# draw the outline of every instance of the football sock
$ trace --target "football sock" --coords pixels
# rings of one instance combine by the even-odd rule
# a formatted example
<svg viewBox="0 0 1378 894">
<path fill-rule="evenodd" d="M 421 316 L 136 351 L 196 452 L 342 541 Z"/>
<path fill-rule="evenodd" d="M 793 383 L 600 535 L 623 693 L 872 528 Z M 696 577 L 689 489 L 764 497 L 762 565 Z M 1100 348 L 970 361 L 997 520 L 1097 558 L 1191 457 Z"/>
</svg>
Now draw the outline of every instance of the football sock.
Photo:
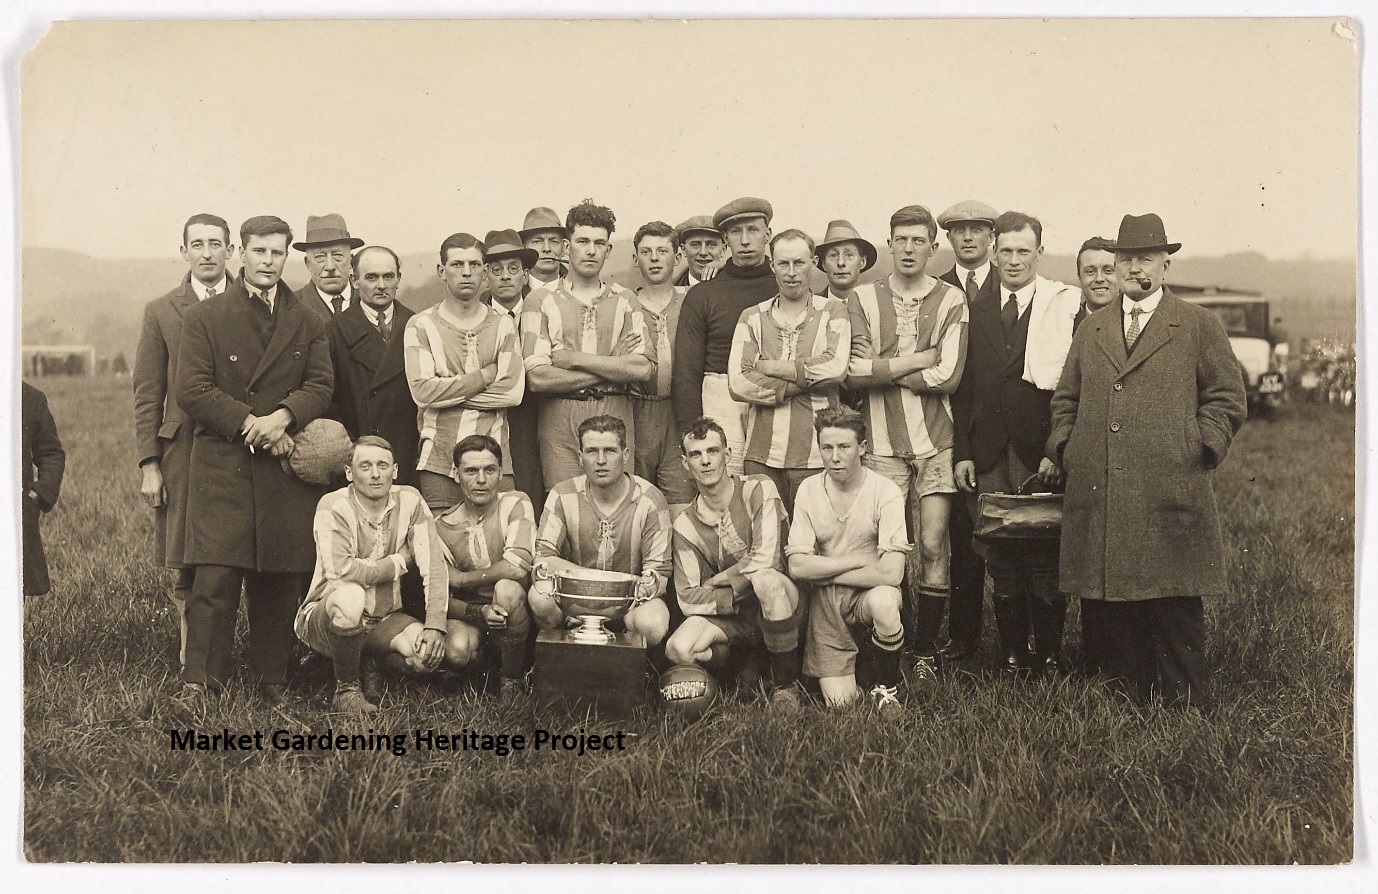
<svg viewBox="0 0 1378 894">
<path fill-rule="evenodd" d="M 925 657 L 933 657 L 936 653 L 942 622 L 946 609 L 948 597 L 948 588 L 925 585 L 920 585 L 916 594 L 912 636 L 914 649 L 917 655 Z"/>
<path fill-rule="evenodd" d="M 874 629 L 868 643 L 872 648 L 876 682 L 888 686 L 897 686 L 901 679 L 901 648 L 903 644 L 903 629 L 897 633 L 887 636 Z"/>
<path fill-rule="evenodd" d="M 770 670 L 775 687 L 785 687 L 797 683 L 800 667 L 798 618 L 799 614 L 797 610 L 788 618 L 777 620 L 763 619 L 761 623 L 762 634 L 769 656 Z"/>
<path fill-rule="evenodd" d="M 332 646 L 334 673 L 337 686 L 344 684 L 357 684 L 360 679 L 361 654 L 364 638 L 361 634 L 347 637 L 335 637 Z"/>
<path fill-rule="evenodd" d="M 529 613 L 524 605 L 520 605 L 508 615 L 506 628 L 495 632 L 500 654 L 500 672 L 502 677 L 508 679 L 520 678 L 526 669 L 528 661 L 528 629 L 530 625 Z"/>
</svg>

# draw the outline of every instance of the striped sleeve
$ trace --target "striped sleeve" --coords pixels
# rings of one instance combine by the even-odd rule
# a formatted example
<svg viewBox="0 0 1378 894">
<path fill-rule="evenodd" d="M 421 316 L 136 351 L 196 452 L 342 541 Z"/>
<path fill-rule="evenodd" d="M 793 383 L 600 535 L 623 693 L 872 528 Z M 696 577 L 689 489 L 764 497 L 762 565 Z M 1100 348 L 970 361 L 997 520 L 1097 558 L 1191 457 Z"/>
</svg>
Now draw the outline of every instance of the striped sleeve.
<svg viewBox="0 0 1378 894">
<path fill-rule="evenodd" d="M 823 309 L 824 318 L 821 322 L 815 347 L 822 347 L 810 356 L 801 359 L 805 380 L 810 388 L 823 384 L 840 384 L 847 373 L 851 347 L 851 327 L 846 305 L 839 299 L 829 298 Z"/>
<path fill-rule="evenodd" d="M 412 506 L 408 521 L 407 542 L 411 549 L 424 583 L 425 605 L 425 627 L 443 632 L 447 630 L 446 621 L 448 606 L 448 572 L 445 560 L 446 552 L 440 540 L 434 520 L 428 508 L 418 492 L 410 488 L 401 491 L 401 499 Z"/>
<path fill-rule="evenodd" d="M 409 320 L 404 331 L 404 362 L 409 388 L 417 407 L 423 409 L 452 407 L 464 403 L 486 387 L 480 369 L 452 376 L 446 362 L 440 334 L 431 314 L 424 312 L 415 315 Z"/>
<path fill-rule="evenodd" d="M 780 545 L 780 535 L 785 517 L 784 506 L 775 484 L 768 477 L 746 479 L 750 494 L 745 494 L 752 521 L 752 547 L 740 564 L 738 571 L 744 577 L 766 569 L 781 570 Z"/>
<path fill-rule="evenodd" d="M 938 350 L 938 361 L 936 365 L 921 371 L 921 379 L 925 386 L 922 391 L 950 394 L 958 387 L 963 372 L 966 353 L 969 316 L 968 308 L 963 294 L 954 288 L 948 288 L 939 311 L 940 320 L 933 334 L 933 344 Z"/>
<path fill-rule="evenodd" d="M 536 539 L 536 558 L 558 557 L 563 559 L 567 555 L 569 534 L 564 511 L 565 493 L 558 488 L 549 495 L 545 504 Z"/>
<path fill-rule="evenodd" d="M 471 409 L 492 410 L 520 405 L 524 392 L 524 365 L 514 323 L 509 315 L 492 312 L 489 318 L 497 323 L 495 362 L 497 366 L 497 377 L 494 382 L 466 401 L 465 405 Z"/>
<path fill-rule="evenodd" d="M 322 499 L 313 520 L 313 530 L 319 559 L 325 579 L 351 582 L 367 587 L 395 580 L 399 575 L 398 565 L 391 554 L 372 561 L 354 555 L 357 547 L 353 533 L 354 519 L 347 500 L 343 499 L 338 491 Z"/>
<path fill-rule="evenodd" d="M 649 485 L 641 498 L 647 502 L 646 513 L 641 532 L 642 573 L 648 570 L 655 572 L 656 586 L 655 596 L 662 597 L 673 570 L 673 563 L 671 555 L 671 525 L 668 505 L 660 491 Z"/>
<path fill-rule="evenodd" d="M 500 509 L 506 512 L 504 523 L 504 545 L 502 559 L 524 573 L 529 572 L 532 562 L 535 549 L 535 524 L 533 507 L 529 496 L 518 490 L 504 496 L 508 498 Z"/>
<path fill-rule="evenodd" d="M 694 523 L 688 516 L 691 508 L 680 513 L 673 522 L 674 574 L 677 601 L 685 615 L 725 615 L 731 613 L 734 602 L 734 592 L 730 586 L 704 586 L 703 582 L 716 574 L 702 538 Z"/>
<path fill-rule="evenodd" d="M 559 310 L 552 294 L 545 289 L 531 293 L 524 305 L 522 326 L 523 334 L 522 348 L 525 370 L 529 371 L 540 366 L 551 365 L 554 346 L 553 333 L 557 333 L 560 327 Z M 535 305 L 535 310 L 527 311 L 526 307 Z"/>
<path fill-rule="evenodd" d="M 850 340 L 850 350 L 847 373 L 846 383 L 849 388 L 869 388 L 889 383 L 888 379 L 883 379 L 881 370 L 877 369 L 878 363 L 874 357 L 874 349 L 870 329 L 870 321 L 858 292 L 854 290 L 849 295 L 847 301 L 851 329 Z"/>
<path fill-rule="evenodd" d="M 738 321 L 732 340 L 728 365 L 728 381 L 730 394 L 736 400 L 763 406 L 778 406 L 785 402 L 786 383 L 755 372 L 754 367 L 761 354 L 758 335 L 752 323 L 760 318 L 758 313 L 749 311 Z"/>
</svg>

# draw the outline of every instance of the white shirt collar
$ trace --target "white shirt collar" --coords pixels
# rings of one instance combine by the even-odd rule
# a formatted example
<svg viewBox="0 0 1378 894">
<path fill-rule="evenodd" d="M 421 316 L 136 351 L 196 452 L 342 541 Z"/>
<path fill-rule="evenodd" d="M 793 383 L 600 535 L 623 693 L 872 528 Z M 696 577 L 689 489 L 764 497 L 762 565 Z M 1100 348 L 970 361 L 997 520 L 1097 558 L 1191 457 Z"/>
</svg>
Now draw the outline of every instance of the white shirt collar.
<svg viewBox="0 0 1378 894">
<path fill-rule="evenodd" d="M 978 290 L 984 287 L 986 280 L 990 274 L 991 270 L 990 263 L 986 262 L 969 272 L 974 272 Z M 959 264 L 955 264 L 955 271 L 961 288 L 965 289 L 968 274 L 968 270 Z"/>
<path fill-rule="evenodd" d="M 1021 315 L 1031 302 L 1039 281 L 1035 278 L 1014 293 L 1018 310 Z M 1008 299 L 1010 292 L 1002 283 L 1000 287 L 1000 303 L 1002 308 Z"/>
<path fill-rule="evenodd" d="M 343 299 L 342 310 L 348 308 L 351 302 L 352 294 L 352 288 L 347 281 L 345 287 L 339 296 Z M 333 313 L 334 307 L 333 301 L 336 296 L 332 296 L 322 291 L 317 287 L 317 293 L 325 304 Z"/>
<path fill-rule="evenodd" d="M 372 307 L 366 303 L 361 301 L 359 305 L 364 312 L 366 317 L 373 326 L 377 327 L 379 319 L 379 310 Z M 388 315 L 387 319 L 390 324 L 394 320 L 395 310 L 395 301 L 385 309 Z"/>
<path fill-rule="evenodd" d="M 207 297 L 208 287 L 192 276 L 191 285 L 194 293 L 199 301 L 203 300 Z M 224 294 L 226 290 L 228 280 L 227 276 L 222 275 L 220 281 L 213 286 L 217 295 Z"/>
<path fill-rule="evenodd" d="M 1128 296 L 1122 296 L 1122 312 L 1128 315 L 1136 305 L 1144 314 L 1150 314 L 1155 311 L 1162 297 L 1162 290 L 1161 286 L 1145 298 L 1137 302 L 1132 301 Z"/>
</svg>

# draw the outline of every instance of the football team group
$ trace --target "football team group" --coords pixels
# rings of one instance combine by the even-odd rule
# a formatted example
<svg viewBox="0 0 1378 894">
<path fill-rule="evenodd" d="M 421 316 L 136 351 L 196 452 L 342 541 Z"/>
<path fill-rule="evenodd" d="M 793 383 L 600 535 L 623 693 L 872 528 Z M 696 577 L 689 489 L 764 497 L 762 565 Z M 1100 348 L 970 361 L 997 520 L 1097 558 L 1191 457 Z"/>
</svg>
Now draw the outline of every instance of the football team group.
<svg viewBox="0 0 1378 894">
<path fill-rule="evenodd" d="M 1202 600 L 1225 590 L 1210 472 L 1244 419 L 1244 381 L 1218 321 L 1165 288 L 1171 244 L 1157 215 L 1125 216 L 1116 239 L 1089 238 L 1077 256 L 1077 287 L 1040 276 L 1043 228 L 1037 217 L 963 200 L 937 215 L 915 203 L 890 215 L 887 274 L 861 281 L 882 253 L 842 219 L 818 241 L 800 229 L 772 230 L 773 207 L 761 198 L 738 198 L 709 216 L 641 225 L 631 241 L 641 286 L 632 292 L 604 276 L 616 227 L 613 211 L 585 199 L 566 214 L 535 207 L 520 228 L 443 239 L 436 269 L 445 297 L 419 313 L 396 301 L 404 270 L 394 250 L 356 238 L 337 213 L 310 218 L 300 239 L 279 217 L 252 217 L 239 227 L 240 276 L 227 270 L 237 248 L 226 220 L 197 213 L 183 227 L 184 283 L 146 307 L 134 383 L 142 498 L 156 511 L 158 561 L 174 570 L 183 668 L 175 709 L 198 713 L 234 674 L 232 651 L 241 592 L 247 597 L 249 673 L 264 700 L 287 701 L 296 639 L 334 665 L 334 710 L 367 715 L 401 676 L 492 664 L 497 699 L 524 700 L 536 631 L 566 625 L 554 580 L 576 568 L 621 572 L 637 578 L 624 629 L 644 638 L 650 666 L 699 665 L 778 711 L 797 712 L 815 690 L 829 707 L 869 700 L 886 716 L 905 712 L 903 694 L 931 687 L 941 669 L 979 664 L 988 575 L 1002 670 L 1022 679 L 1060 673 L 1069 595 L 1081 601 L 1080 667 L 1135 699 L 1204 706 L 1209 692 Z M 1033 481 L 1066 491 L 1062 539 L 974 539 L 978 494 L 1015 491 Z M 354 445 L 334 491 L 292 471 L 309 456 L 317 419 L 336 419 Z M 302 254 L 312 282 L 296 293 L 280 280 L 293 249 Z M 943 229 L 956 260 L 939 278 L 926 271 Z"/>
</svg>

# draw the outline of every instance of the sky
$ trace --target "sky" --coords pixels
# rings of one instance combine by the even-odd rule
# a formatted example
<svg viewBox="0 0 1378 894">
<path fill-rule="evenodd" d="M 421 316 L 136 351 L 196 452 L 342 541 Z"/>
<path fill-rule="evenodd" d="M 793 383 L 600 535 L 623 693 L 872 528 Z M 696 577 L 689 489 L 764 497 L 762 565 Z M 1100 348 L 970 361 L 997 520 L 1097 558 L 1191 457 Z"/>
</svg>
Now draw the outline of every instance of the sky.
<svg viewBox="0 0 1378 894">
<path fill-rule="evenodd" d="M 543 204 L 563 212 L 586 196 L 612 207 L 626 237 L 645 221 L 708 214 L 739 194 L 766 197 L 776 209 L 775 230 L 794 225 L 820 237 L 830 219 L 847 218 L 871 241 L 883 241 L 890 212 L 915 201 L 936 212 L 966 197 L 1040 216 L 1049 252 L 1070 253 L 1089 235 L 1114 236 L 1122 214 L 1156 212 L 1189 255 L 1255 250 L 1274 258 L 1355 256 L 1358 236 L 1358 56 L 1356 43 L 1337 34 L 1334 19 L 1206 20 L 1006 20 L 670 22 L 67 22 L 56 25 L 21 64 L 21 243 L 116 257 L 171 255 L 187 215 L 208 210 L 236 224 L 253 214 L 276 213 L 301 231 L 309 214 L 342 212 L 356 236 L 406 252 L 433 250 L 451 232 L 519 227 L 526 209 Z"/>
</svg>

